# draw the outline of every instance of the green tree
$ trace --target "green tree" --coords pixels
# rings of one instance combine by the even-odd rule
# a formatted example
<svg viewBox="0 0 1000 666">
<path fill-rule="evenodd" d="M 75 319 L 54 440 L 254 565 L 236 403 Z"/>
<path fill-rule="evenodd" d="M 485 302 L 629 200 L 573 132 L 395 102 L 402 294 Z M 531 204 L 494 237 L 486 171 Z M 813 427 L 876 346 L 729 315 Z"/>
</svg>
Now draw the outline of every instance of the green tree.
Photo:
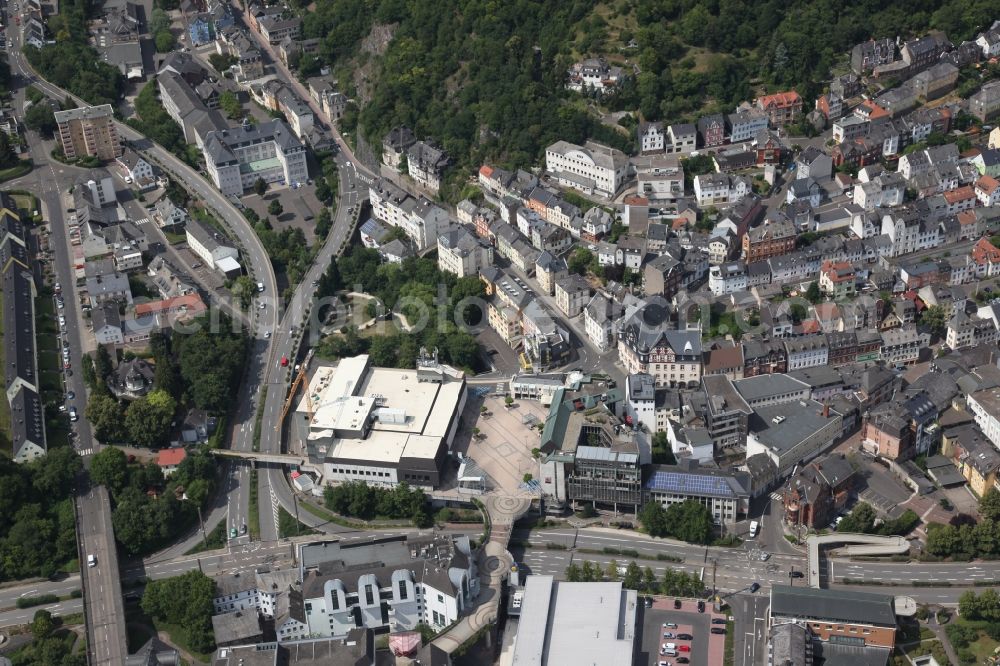
<svg viewBox="0 0 1000 666">
<path fill-rule="evenodd" d="M 656 593 L 658 586 L 658 582 L 654 571 L 648 566 L 643 569 L 643 575 L 642 586 L 644 590 L 651 593 Z"/>
<path fill-rule="evenodd" d="M 268 213 L 276 217 L 280 217 L 283 212 L 283 207 L 279 199 L 274 199 L 269 203 L 268 208 Z"/>
<path fill-rule="evenodd" d="M 168 53 L 173 50 L 176 44 L 176 40 L 169 28 L 155 33 L 154 40 L 156 51 L 160 53 Z"/>
<path fill-rule="evenodd" d="M 622 580 L 624 588 L 638 590 L 642 585 L 642 571 L 636 562 L 633 560 L 629 562 L 626 572 Z"/>
<path fill-rule="evenodd" d="M 253 191 L 259 196 L 263 196 L 267 189 L 267 184 L 262 178 L 258 178 L 254 183 L 253 187 Z"/>
<path fill-rule="evenodd" d="M 817 281 L 814 281 L 809 284 L 805 296 L 807 300 L 814 304 L 817 304 L 822 301 L 823 295 Z"/>
<path fill-rule="evenodd" d="M 582 572 L 580 567 L 576 563 L 572 563 L 565 569 L 565 579 L 569 582 L 582 582 Z"/>
<path fill-rule="evenodd" d="M 995 487 L 991 486 L 982 497 L 979 503 L 979 510 L 982 517 L 994 521 L 1000 521 L 1000 492 Z"/>
<path fill-rule="evenodd" d="M 921 315 L 920 319 L 920 323 L 927 327 L 933 334 L 938 335 L 944 331 L 947 325 L 947 313 L 943 306 L 935 305 L 925 309 Z"/>
<path fill-rule="evenodd" d="M 590 266 L 594 256 L 588 249 L 579 246 L 573 253 L 567 263 L 569 271 L 581 275 L 585 275 L 589 266 Z"/>
<path fill-rule="evenodd" d="M 167 391 L 157 389 L 132 402 L 125 413 L 125 428 L 131 440 L 138 446 L 148 448 L 161 444 L 167 439 L 177 404 Z"/>
<path fill-rule="evenodd" d="M 86 418 L 94 428 L 96 437 L 103 442 L 117 442 L 122 440 L 124 435 L 123 421 L 124 415 L 124 410 L 118 400 L 108 392 L 92 392 L 89 398 L 85 412 Z"/>
<path fill-rule="evenodd" d="M 46 101 L 42 101 L 34 104 L 25 112 L 24 118 L 24 122 L 27 127 L 38 132 L 45 137 L 51 137 L 56 129 L 56 124 L 52 107 Z"/>
<path fill-rule="evenodd" d="M 154 8 L 151 13 L 148 28 L 150 33 L 155 34 L 165 30 L 169 30 L 171 24 L 171 20 L 166 12 L 160 8 Z"/>
<path fill-rule="evenodd" d="M 246 310 L 251 306 L 253 298 L 256 293 L 256 287 L 250 277 L 245 275 L 241 275 L 235 279 L 230 290 L 242 309 Z"/>
<path fill-rule="evenodd" d="M 31 630 L 32 636 L 36 639 L 43 639 L 49 637 L 55 628 L 55 623 L 50 612 L 44 609 L 40 609 L 35 612 L 31 625 Z"/>
<path fill-rule="evenodd" d="M 698 501 L 692 500 L 687 500 L 677 504 L 673 504 L 666 509 L 664 518 L 669 534 L 674 537 L 690 543 L 708 544 L 712 541 L 714 533 L 714 521 L 710 510 Z"/>
<path fill-rule="evenodd" d="M 235 93 L 230 90 L 225 90 L 220 94 L 219 101 L 219 106 L 226 114 L 229 119 L 240 119 L 243 115 L 243 107 Z"/>
<path fill-rule="evenodd" d="M 179 628 L 184 635 L 183 643 L 200 652 L 209 652 L 215 647 L 212 629 L 213 599 L 216 592 L 215 582 L 199 571 L 191 571 L 176 577 L 151 581 L 147 584 L 141 603 L 143 610 L 151 616 Z"/>
<path fill-rule="evenodd" d="M 874 523 L 877 516 L 873 507 L 869 504 L 864 502 L 859 502 L 852 510 L 841 522 L 836 529 L 840 532 L 851 533 L 871 533 L 874 528 Z"/>
<path fill-rule="evenodd" d="M 614 558 L 607 563 L 605 570 L 605 579 L 609 581 L 619 581 L 618 564 Z"/>
<path fill-rule="evenodd" d="M 95 483 L 106 485 L 112 494 L 116 494 L 124 488 L 128 479 L 128 469 L 127 458 L 120 448 L 112 447 L 106 447 L 91 458 L 90 472 L 91 478 Z"/>
</svg>

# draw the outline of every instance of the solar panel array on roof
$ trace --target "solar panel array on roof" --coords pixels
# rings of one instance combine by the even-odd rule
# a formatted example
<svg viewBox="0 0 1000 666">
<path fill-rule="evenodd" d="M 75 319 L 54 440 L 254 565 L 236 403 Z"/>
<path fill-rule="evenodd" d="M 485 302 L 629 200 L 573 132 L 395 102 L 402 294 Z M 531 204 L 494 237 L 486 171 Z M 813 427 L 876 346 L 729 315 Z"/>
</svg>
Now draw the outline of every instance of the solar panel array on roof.
<svg viewBox="0 0 1000 666">
<path fill-rule="evenodd" d="M 721 497 L 737 497 L 727 478 L 716 476 L 657 471 L 647 480 L 645 486 L 646 490 L 671 492 L 683 494 L 707 495 Z"/>
</svg>

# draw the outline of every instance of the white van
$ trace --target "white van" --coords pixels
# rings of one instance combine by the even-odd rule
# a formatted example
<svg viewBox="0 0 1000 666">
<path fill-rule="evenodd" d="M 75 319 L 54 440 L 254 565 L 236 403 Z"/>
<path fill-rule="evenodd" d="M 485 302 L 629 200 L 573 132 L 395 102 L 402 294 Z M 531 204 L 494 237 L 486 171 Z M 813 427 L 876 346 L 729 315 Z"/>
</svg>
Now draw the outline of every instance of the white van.
<svg viewBox="0 0 1000 666">
<path fill-rule="evenodd" d="M 758 521 L 754 520 L 750 524 L 750 531 L 749 529 L 750 537 L 752 538 L 756 537 L 759 530 L 759 525 Z"/>
<path fill-rule="evenodd" d="M 261 293 L 265 291 L 265 288 L 263 282 L 258 282 L 257 285 L 257 289 L 258 293 Z"/>
<path fill-rule="evenodd" d="M 97 563 L 97 560 L 95 555 L 91 554 L 89 555 L 88 556 L 87 561 L 88 567 L 92 567 L 90 568 L 96 567 Z"/>
<path fill-rule="evenodd" d="M 78 415 L 77 411 L 75 407 L 70 407 L 69 410 L 69 417 L 71 422 L 77 422 L 78 420 Z"/>
</svg>

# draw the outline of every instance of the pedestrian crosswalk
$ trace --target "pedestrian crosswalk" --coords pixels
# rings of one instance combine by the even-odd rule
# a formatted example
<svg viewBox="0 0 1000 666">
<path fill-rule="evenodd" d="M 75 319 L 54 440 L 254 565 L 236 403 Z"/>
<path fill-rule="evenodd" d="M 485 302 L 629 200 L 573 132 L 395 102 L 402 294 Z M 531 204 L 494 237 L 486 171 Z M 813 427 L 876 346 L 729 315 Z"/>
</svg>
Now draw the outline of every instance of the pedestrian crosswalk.
<svg viewBox="0 0 1000 666">
<path fill-rule="evenodd" d="M 94 449 L 92 448 L 88 448 L 86 449 L 80 449 L 79 448 L 78 453 L 81 457 L 86 456 L 92 455 L 94 453 Z"/>
<path fill-rule="evenodd" d="M 780 493 L 776 492 L 771 492 L 770 496 L 772 500 L 780 501 L 782 500 L 782 496 Z"/>
<path fill-rule="evenodd" d="M 149 222 L 149 218 L 141 218 L 143 219 L 136 220 L 134 223 L 137 225 L 143 225 Z"/>
</svg>

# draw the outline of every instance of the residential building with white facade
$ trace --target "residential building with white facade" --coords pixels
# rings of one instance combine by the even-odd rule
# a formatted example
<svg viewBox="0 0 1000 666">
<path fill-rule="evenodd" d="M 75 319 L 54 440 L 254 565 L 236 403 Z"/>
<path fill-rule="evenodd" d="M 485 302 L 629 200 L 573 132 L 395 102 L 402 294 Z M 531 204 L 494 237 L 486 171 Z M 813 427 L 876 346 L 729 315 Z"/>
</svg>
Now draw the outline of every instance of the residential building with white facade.
<svg viewBox="0 0 1000 666">
<path fill-rule="evenodd" d="M 990 388 L 977 391 L 967 396 L 967 404 L 974 417 L 976 424 L 983 433 L 992 443 L 995 447 L 1000 448 L 1000 388 Z"/>
<path fill-rule="evenodd" d="M 461 277 L 477 275 L 481 268 L 492 264 L 493 247 L 489 245 L 462 227 L 452 227 L 438 237 L 437 245 L 438 251 L 438 267 L 443 271 L 449 272 Z"/>
<path fill-rule="evenodd" d="M 622 151 L 588 140 L 583 147 L 563 141 L 559 141 L 546 148 L 546 171 L 553 175 L 561 185 L 574 188 L 586 193 L 611 198 L 618 192 L 627 174 L 628 159 Z"/>
<path fill-rule="evenodd" d="M 700 331 L 686 331 L 676 330 L 670 316 L 669 304 L 661 297 L 653 297 L 622 320 L 618 333 L 618 347 L 619 359 L 628 374 L 646 373 L 653 377 L 657 386 L 676 387 L 697 387 L 701 380 L 703 364 Z"/>
<path fill-rule="evenodd" d="M 448 227 L 450 219 L 446 211 L 425 198 L 416 199 L 390 181 L 382 178 L 375 178 L 369 188 L 369 196 L 374 218 L 403 229 L 420 251 L 435 245 L 440 234 L 440 230 Z"/>
<path fill-rule="evenodd" d="M 812 334 L 784 340 L 784 344 L 787 357 L 787 367 L 789 371 L 825 365 L 828 363 L 828 356 L 829 350 L 826 336 L 822 334 Z"/>
<path fill-rule="evenodd" d="M 225 195 L 241 195 L 258 181 L 288 185 L 307 182 L 308 176 L 306 149 L 302 142 L 282 120 L 274 120 L 256 125 L 246 125 L 209 133 L 206 138 L 204 154 L 208 173 L 216 187 Z"/>
<path fill-rule="evenodd" d="M 210 268 L 215 269 L 221 265 L 228 265 L 227 259 L 231 261 L 238 261 L 239 253 L 236 247 L 223 235 L 196 219 L 190 219 L 185 228 L 186 238 L 190 249 Z"/>
<path fill-rule="evenodd" d="M 375 629 L 387 628 L 390 632 L 416 629 L 421 623 L 439 631 L 456 621 L 478 596 L 480 583 L 475 558 L 467 535 L 409 535 L 304 544 L 299 549 L 302 596 L 309 635 L 321 637 L 341 637 L 359 626 Z"/>
</svg>

